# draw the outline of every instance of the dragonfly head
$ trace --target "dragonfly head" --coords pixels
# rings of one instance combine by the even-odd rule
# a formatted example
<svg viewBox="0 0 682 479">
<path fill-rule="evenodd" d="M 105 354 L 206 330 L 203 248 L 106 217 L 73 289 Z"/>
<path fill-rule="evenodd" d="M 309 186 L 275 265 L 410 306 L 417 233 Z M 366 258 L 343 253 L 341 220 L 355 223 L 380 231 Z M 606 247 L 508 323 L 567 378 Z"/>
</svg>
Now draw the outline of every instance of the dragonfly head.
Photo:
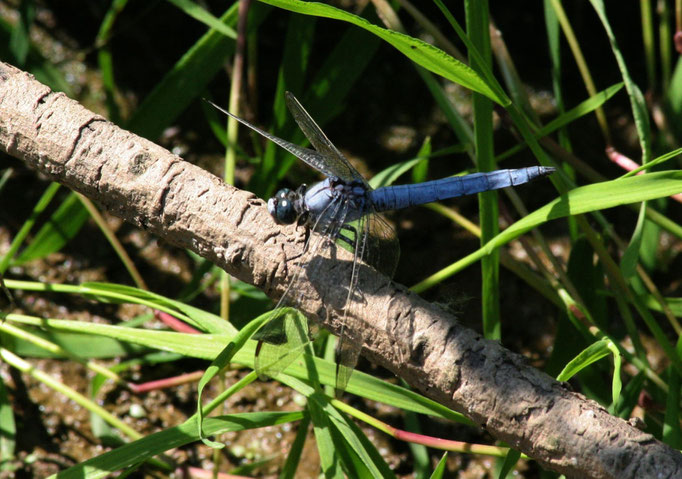
<svg viewBox="0 0 682 479">
<path fill-rule="evenodd" d="M 299 214 L 296 208 L 297 193 L 288 188 L 283 188 L 276 193 L 276 195 L 269 199 L 267 204 L 269 212 L 278 223 L 283 224 L 291 224 L 295 222 Z"/>
</svg>

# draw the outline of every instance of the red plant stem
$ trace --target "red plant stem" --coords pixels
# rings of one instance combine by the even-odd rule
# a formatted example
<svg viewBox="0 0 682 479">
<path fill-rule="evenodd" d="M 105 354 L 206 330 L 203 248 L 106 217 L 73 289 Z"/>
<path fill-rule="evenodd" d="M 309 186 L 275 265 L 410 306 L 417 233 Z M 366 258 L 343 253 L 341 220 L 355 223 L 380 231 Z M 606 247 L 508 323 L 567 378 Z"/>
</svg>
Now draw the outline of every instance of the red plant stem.
<svg viewBox="0 0 682 479">
<path fill-rule="evenodd" d="M 614 163 L 619 166 L 623 169 L 627 171 L 632 171 L 635 169 L 641 167 L 636 162 L 622 154 L 616 150 L 612 147 L 607 147 L 606 152 L 609 159 Z M 682 194 L 671 195 L 670 198 L 681 203 L 682 203 Z M 635 173 L 638 175 L 644 174 L 644 171 L 639 171 L 641 172 Z M 680 39 L 682 43 L 682 33 Z"/>
<path fill-rule="evenodd" d="M 162 322 L 175 331 L 192 334 L 200 334 L 201 332 L 195 328 L 182 321 L 167 313 L 155 309 L 154 313 L 155 317 Z"/>
<path fill-rule="evenodd" d="M 166 388 L 197 381 L 202 377 L 204 371 L 196 371 L 194 372 L 188 373 L 168 378 L 148 382 L 140 384 L 128 383 L 128 386 L 130 390 L 136 393 L 141 393 L 153 390 Z"/>
</svg>

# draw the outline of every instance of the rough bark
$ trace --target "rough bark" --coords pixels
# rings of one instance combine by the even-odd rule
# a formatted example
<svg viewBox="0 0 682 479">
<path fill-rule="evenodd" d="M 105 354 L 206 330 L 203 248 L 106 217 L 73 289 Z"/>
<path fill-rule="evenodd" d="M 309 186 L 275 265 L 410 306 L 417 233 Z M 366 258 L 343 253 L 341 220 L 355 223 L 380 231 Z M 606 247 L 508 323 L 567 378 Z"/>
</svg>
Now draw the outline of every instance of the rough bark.
<svg viewBox="0 0 682 479">
<path fill-rule="evenodd" d="M 262 200 L 230 186 L 209 173 L 186 162 L 157 145 L 121 129 L 60 93 L 55 93 L 28 74 L 0 62 L 0 149 L 62 184 L 93 199 L 109 211 L 181 247 L 188 248 L 210 260 L 235 277 L 258 286 L 274 298 L 279 297 L 297 270 L 297 261 L 303 250 L 302 233 L 294 227 L 282 228 L 273 222 Z M 682 455 L 621 419 L 609 415 L 600 405 L 566 389 L 552 378 L 526 364 L 524 358 L 458 324 L 452 316 L 368 268 L 360 276 L 360 299 L 345 316 L 365 342 L 363 351 L 370 359 L 394 372 L 429 397 L 464 414 L 495 436 L 539 461 L 547 468 L 575 477 L 605 478 L 682 477 Z M 339 333 L 344 316 L 339 314 L 346 297 L 344 287 L 351 258 L 344 249 L 336 249 L 334 258 L 318 257 L 319 265 L 313 278 L 303 277 L 298 284 L 303 287 L 299 306 L 306 316 L 318 318 L 330 331 Z"/>
</svg>

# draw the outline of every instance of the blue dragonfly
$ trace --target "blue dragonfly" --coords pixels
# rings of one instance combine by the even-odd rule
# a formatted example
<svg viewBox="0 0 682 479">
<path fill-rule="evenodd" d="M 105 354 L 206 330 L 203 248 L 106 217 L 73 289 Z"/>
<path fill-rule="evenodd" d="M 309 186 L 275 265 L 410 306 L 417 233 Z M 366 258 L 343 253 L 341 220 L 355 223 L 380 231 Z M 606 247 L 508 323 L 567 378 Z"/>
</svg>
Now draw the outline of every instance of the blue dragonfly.
<svg viewBox="0 0 682 479">
<path fill-rule="evenodd" d="M 297 282 L 314 257 L 325 248 L 339 245 L 353 252 L 353 263 L 347 283 L 347 297 L 344 309 L 350 307 L 358 280 L 359 264 L 363 261 L 389 277 L 393 275 L 399 257 L 399 246 L 394 230 L 378 213 L 481 192 L 519 185 L 554 172 L 555 168 L 538 166 L 516 169 L 507 169 L 447 178 L 415 184 L 380 187 L 374 190 L 332 143 L 291 92 L 285 92 L 285 99 L 288 109 L 314 149 L 304 148 L 275 136 L 236 116 L 212 103 L 216 108 L 273 142 L 326 176 L 324 180 L 310 186 L 302 185 L 295 190 L 283 187 L 267 203 L 269 213 L 281 224 L 297 223 L 308 228 L 304 266 L 288 286 L 269 320 L 256 335 L 259 342 L 256 350 L 255 367 L 259 376 L 275 377 L 297 358 L 309 341 L 307 325 L 294 308 L 297 303 Z M 341 332 L 337 346 L 336 393 L 343 391 L 357 362 L 363 340 L 360 328 L 346 326 Z M 343 325 L 349 316 L 345 315 Z"/>
</svg>

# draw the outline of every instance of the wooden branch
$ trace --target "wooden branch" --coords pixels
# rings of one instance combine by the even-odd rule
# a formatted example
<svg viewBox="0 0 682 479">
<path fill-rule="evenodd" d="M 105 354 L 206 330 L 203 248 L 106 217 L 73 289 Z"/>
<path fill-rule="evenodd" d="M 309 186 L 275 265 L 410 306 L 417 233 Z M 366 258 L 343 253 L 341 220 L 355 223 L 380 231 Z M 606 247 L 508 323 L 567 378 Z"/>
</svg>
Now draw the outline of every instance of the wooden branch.
<svg viewBox="0 0 682 479">
<path fill-rule="evenodd" d="M 303 246 L 302 233 L 293 226 L 282 228 L 271 219 L 262 200 L 230 186 L 209 173 L 186 162 L 157 145 L 121 129 L 60 93 L 55 93 L 28 74 L 0 62 L 0 148 L 58 182 L 93 199 L 114 214 L 144 228 L 178 246 L 191 249 L 239 279 L 254 284 L 276 299 L 295 275 Z M 361 273 L 360 298 L 349 310 L 347 317 L 354 325 L 353 336 L 364 338 L 364 353 L 434 400 L 463 413 L 496 437 L 539 461 L 544 466 L 572 477 L 609 478 L 682 477 L 682 454 L 620 419 L 610 415 L 600 405 L 568 390 L 547 375 L 529 366 L 524 358 L 458 324 L 452 316 L 368 268 Z M 339 314 L 346 297 L 345 283 L 351 258 L 345 250 L 337 247 L 334 258 L 316 257 L 315 277 L 301 279 L 301 310 L 309 317 L 318 319 L 333 332 L 339 333 L 344 316 Z"/>
</svg>

